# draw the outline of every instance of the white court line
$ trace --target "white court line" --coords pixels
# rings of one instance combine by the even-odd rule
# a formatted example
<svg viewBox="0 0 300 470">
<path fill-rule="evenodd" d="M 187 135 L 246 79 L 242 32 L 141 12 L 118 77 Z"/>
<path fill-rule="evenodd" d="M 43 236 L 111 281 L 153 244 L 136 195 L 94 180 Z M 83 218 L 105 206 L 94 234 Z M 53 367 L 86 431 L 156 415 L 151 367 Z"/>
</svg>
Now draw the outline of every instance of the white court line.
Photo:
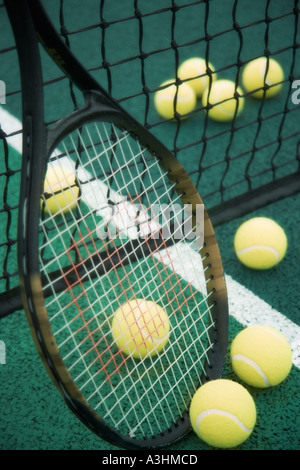
<svg viewBox="0 0 300 470">
<path fill-rule="evenodd" d="M 291 345 L 293 353 L 293 362 L 296 367 L 300 369 L 300 327 L 276 310 L 271 307 L 268 303 L 261 299 L 248 289 L 236 281 L 230 276 L 226 274 L 226 280 L 229 302 L 229 314 L 245 327 L 257 324 L 265 324 L 274 327 L 284 335 L 289 341 Z M 174 256 L 172 260 L 176 271 L 188 282 L 195 284 L 195 279 L 189 279 L 189 273 L 194 271 L 188 269 L 189 263 L 197 263 L 194 252 L 190 258 L 186 249 L 180 254 L 177 245 L 174 249 Z M 22 126 L 20 121 L 7 112 L 3 107 L 0 107 L 0 122 L 3 129 L 7 134 L 20 130 Z M 22 147 L 22 136 L 19 134 L 9 138 L 7 143 L 21 153 Z M 199 280 L 203 278 L 203 276 L 199 276 Z M 199 264 L 201 267 L 201 259 Z"/>
</svg>

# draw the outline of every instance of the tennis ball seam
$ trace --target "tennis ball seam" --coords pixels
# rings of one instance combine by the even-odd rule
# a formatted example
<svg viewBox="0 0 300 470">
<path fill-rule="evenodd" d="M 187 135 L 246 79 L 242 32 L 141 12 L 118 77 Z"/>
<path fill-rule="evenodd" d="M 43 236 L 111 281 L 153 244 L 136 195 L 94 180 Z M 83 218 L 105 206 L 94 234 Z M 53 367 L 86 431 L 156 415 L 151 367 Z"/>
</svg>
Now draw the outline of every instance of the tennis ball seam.
<svg viewBox="0 0 300 470">
<path fill-rule="evenodd" d="M 152 335 L 154 334 L 149 333 L 141 323 L 140 320 L 143 316 L 141 313 L 136 320 L 136 323 L 139 329 L 135 336 L 136 336 L 140 333 L 146 343 L 146 341 L 151 341 L 154 345 L 157 344 L 159 345 L 165 341 L 169 336 L 169 335 L 166 331 L 164 321 L 161 322 L 162 327 L 163 326 L 165 333 L 166 334 L 162 337 L 156 337 Z M 157 328 L 154 332 L 154 333 L 157 332 Z M 148 324 L 144 325 L 147 326 L 147 325 Z"/>
<path fill-rule="evenodd" d="M 277 333 L 277 332 L 270 329 L 266 327 L 262 326 L 260 326 L 260 328 L 274 336 L 278 339 L 282 341 L 285 344 L 289 345 L 289 343 L 286 339 L 286 338 L 283 337 Z"/>
<path fill-rule="evenodd" d="M 252 432 L 252 429 L 248 428 L 244 425 L 242 421 L 241 421 L 233 414 L 227 411 L 213 408 L 210 408 L 212 409 L 202 411 L 198 416 L 196 422 L 196 427 L 200 435 L 200 433 L 199 426 L 201 421 L 206 417 L 215 414 L 221 415 L 229 418 L 233 420 L 244 432 L 248 433 L 248 434 Z"/>
<path fill-rule="evenodd" d="M 236 354 L 232 356 L 232 362 L 237 361 L 242 361 L 246 363 L 255 369 L 256 371 L 261 377 L 266 387 L 270 387 L 271 385 L 267 377 L 260 367 L 258 365 L 256 362 L 241 354 Z"/>
<path fill-rule="evenodd" d="M 257 245 L 252 245 L 248 247 L 246 247 L 237 251 L 237 254 L 242 255 L 256 249 L 264 249 L 274 254 L 276 258 L 276 261 L 279 261 L 280 257 L 278 251 L 274 248 L 267 245 L 259 244 L 255 244 Z"/>
</svg>

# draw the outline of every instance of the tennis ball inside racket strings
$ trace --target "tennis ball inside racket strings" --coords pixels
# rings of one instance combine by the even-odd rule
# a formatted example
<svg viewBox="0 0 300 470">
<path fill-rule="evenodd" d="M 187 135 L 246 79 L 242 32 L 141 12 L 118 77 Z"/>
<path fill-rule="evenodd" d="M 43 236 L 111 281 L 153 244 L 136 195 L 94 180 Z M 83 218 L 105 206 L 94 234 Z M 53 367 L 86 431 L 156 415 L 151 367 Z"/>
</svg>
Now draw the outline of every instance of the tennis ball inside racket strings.
<svg viewBox="0 0 300 470">
<path fill-rule="evenodd" d="M 76 184 L 75 179 L 75 173 L 68 168 L 54 165 L 48 167 L 46 174 L 44 185 L 44 192 L 42 205 L 44 205 L 47 212 L 53 215 L 59 213 L 65 213 L 73 209 L 76 205 L 79 193 L 79 188 Z"/>
<path fill-rule="evenodd" d="M 147 356 L 153 356 L 161 352 L 168 342 L 170 330 L 170 322 L 166 311 L 155 302 L 142 299 L 135 299 L 126 302 L 119 307 L 114 315 L 111 328 L 113 338 L 117 346 L 123 353 L 136 359 L 141 359 Z"/>
</svg>

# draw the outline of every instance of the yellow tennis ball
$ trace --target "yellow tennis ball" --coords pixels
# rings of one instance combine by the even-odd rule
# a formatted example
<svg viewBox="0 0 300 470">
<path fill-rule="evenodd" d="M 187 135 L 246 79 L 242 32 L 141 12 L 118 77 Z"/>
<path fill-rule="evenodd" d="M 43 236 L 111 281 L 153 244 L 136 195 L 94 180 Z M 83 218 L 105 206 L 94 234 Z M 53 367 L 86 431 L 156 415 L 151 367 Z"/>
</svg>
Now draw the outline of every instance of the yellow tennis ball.
<svg viewBox="0 0 300 470">
<path fill-rule="evenodd" d="M 209 104 L 213 106 L 208 111 L 208 116 L 217 121 L 228 121 L 232 120 L 237 108 L 237 115 L 240 114 L 244 106 L 244 99 L 242 96 L 243 93 L 240 87 L 235 90 L 236 86 L 234 82 L 229 80 L 221 79 L 213 82 L 211 87 L 205 88 L 202 99 L 202 103 L 205 108 Z M 235 91 L 236 91 L 239 96 L 235 98 Z"/>
<path fill-rule="evenodd" d="M 282 82 L 284 79 L 284 73 L 280 64 L 273 59 L 269 58 L 269 65 L 266 57 L 262 57 L 249 62 L 245 67 L 242 76 L 242 80 L 243 86 L 247 92 L 254 92 L 250 95 L 259 99 L 263 98 L 264 94 L 263 86 L 269 86 L 271 87 L 266 89 L 265 97 L 270 98 L 279 93 L 282 87 Z M 267 63 L 268 65 L 268 70 L 266 76 Z"/>
<path fill-rule="evenodd" d="M 126 302 L 118 308 L 114 315 L 111 329 L 114 340 L 121 351 L 126 354 L 138 359 L 148 356 L 154 356 L 162 351 L 169 339 L 170 323 L 168 316 L 164 309 L 154 302 L 141 299 L 135 299 Z"/>
<path fill-rule="evenodd" d="M 198 389 L 192 399 L 190 409 L 190 418 L 192 427 L 198 436 L 209 445 L 219 448 L 230 448 L 238 446 L 246 440 L 252 432 L 256 422 L 256 409 L 255 404 L 250 394 L 242 385 L 227 379 L 218 379 L 206 383 Z"/>
<path fill-rule="evenodd" d="M 238 229 L 235 235 L 234 242 L 234 248 L 237 256 L 241 262 L 249 268 L 262 270 L 271 268 L 277 265 L 284 257 L 287 249 L 287 238 L 284 231 L 274 220 L 264 217 L 255 217 L 243 223 Z"/>
<path fill-rule="evenodd" d="M 290 371 L 292 366 L 292 353 L 290 345 L 287 339 L 277 330 L 269 326 L 260 325 L 258 326 L 251 326 L 243 330 L 236 336 L 231 345 L 230 356 L 233 369 L 237 376 L 246 383 L 254 387 L 263 388 L 274 386 L 279 384 L 286 378 Z"/>
<path fill-rule="evenodd" d="M 44 205 L 47 212 L 53 214 L 60 213 L 64 213 L 71 210 L 75 207 L 78 198 L 79 190 L 78 186 L 76 185 L 74 172 L 67 168 L 56 166 L 52 166 L 47 169 L 44 185 L 44 192 L 42 205 Z"/>
<path fill-rule="evenodd" d="M 203 92 L 209 84 L 209 76 L 207 73 L 206 61 L 202 58 L 194 57 L 183 62 L 178 69 L 178 77 L 182 80 L 189 80 L 185 83 L 187 83 L 193 88 L 195 92 L 197 97 L 202 96 Z M 207 63 L 211 71 L 214 72 L 214 68 L 211 63 Z M 216 73 L 211 74 L 212 80 L 216 80 Z"/>
<path fill-rule="evenodd" d="M 191 86 L 186 83 L 176 86 L 172 80 L 168 80 L 161 85 L 161 88 L 169 84 L 171 85 L 159 90 L 155 93 L 154 101 L 157 112 L 165 119 L 170 119 L 175 117 L 174 109 L 180 118 L 185 116 L 188 113 L 194 110 L 196 106 L 196 96 L 194 91 Z"/>
</svg>

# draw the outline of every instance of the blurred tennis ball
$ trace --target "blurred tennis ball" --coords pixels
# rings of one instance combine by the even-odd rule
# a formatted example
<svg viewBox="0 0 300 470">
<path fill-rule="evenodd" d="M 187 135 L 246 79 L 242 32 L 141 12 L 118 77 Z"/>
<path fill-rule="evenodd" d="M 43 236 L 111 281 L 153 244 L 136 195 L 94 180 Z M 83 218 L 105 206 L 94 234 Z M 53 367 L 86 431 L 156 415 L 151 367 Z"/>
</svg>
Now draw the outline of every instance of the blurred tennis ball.
<svg viewBox="0 0 300 470">
<path fill-rule="evenodd" d="M 234 82 L 229 80 L 221 79 L 213 82 L 211 87 L 206 88 L 203 93 L 202 102 L 203 106 L 207 107 L 209 103 L 212 107 L 208 109 L 208 116 L 214 120 L 219 121 L 229 121 L 233 119 L 237 110 L 237 115 L 239 115 L 243 109 L 244 105 L 244 98 L 242 97 L 243 91 L 238 87 L 236 91 L 236 86 Z M 238 97 L 234 97 L 237 91 Z"/>
<path fill-rule="evenodd" d="M 206 61 L 201 58 L 195 57 L 187 60 L 182 63 L 178 69 L 178 76 L 182 81 L 187 80 L 189 81 L 185 82 L 190 85 L 193 89 L 197 97 L 201 97 L 204 91 L 209 84 L 209 76 L 207 73 Z M 214 68 L 211 63 L 208 63 L 208 66 L 211 71 L 214 72 Z M 216 73 L 211 74 L 212 80 L 216 80 Z"/>
<path fill-rule="evenodd" d="M 138 359 L 148 356 L 153 356 L 161 352 L 167 343 L 169 338 L 170 326 L 170 322 L 166 311 L 154 302 L 141 299 L 136 299 L 126 302 L 118 308 L 114 315 L 111 329 L 114 340 L 121 351 L 126 354 Z"/>
<path fill-rule="evenodd" d="M 280 64 L 275 60 L 270 58 L 268 62 L 267 57 L 262 57 L 249 62 L 245 67 L 242 76 L 242 80 L 243 86 L 247 92 L 254 92 L 250 95 L 259 99 L 263 98 L 264 94 L 263 87 L 267 86 L 271 87 L 266 89 L 265 96 L 266 98 L 270 98 L 279 93 L 282 87 L 282 82 L 284 79 L 284 73 Z"/>
<path fill-rule="evenodd" d="M 292 353 L 290 345 L 287 339 L 277 330 L 269 326 L 261 325 L 257 326 L 251 326 L 241 331 L 234 339 L 231 346 L 230 355 L 233 369 L 239 378 L 249 385 L 260 388 L 264 388 L 277 385 L 285 379 L 291 370 L 292 364 Z"/>
<path fill-rule="evenodd" d="M 176 86 L 172 80 L 169 80 L 161 84 L 161 87 L 164 87 L 169 84 L 171 85 L 159 90 L 155 93 L 154 101 L 157 112 L 164 118 L 167 119 L 175 118 L 174 106 L 179 118 L 181 118 L 195 109 L 196 105 L 196 96 L 194 91 L 191 86 L 186 83 Z"/>
<path fill-rule="evenodd" d="M 242 263 L 248 267 L 254 269 L 268 269 L 275 266 L 284 258 L 287 248 L 287 238 L 283 229 L 274 220 L 264 217 L 255 217 L 243 223 L 238 229 L 235 235 L 234 242 L 234 248 L 237 256 Z"/>
<path fill-rule="evenodd" d="M 44 185 L 44 195 L 42 204 L 44 205 L 47 212 L 52 214 L 68 212 L 76 206 L 79 192 L 79 187 L 76 185 L 74 172 L 67 168 L 55 165 L 48 167 L 46 174 Z"/>
<path fill-rule="evenodd" d="M 190 409 L 190 418 L 192 426 L 197 435 L 209 445 L 219 448 L 230 448 L 238 446 L 246 440 L 252 432 L 256 422 L 256 409 L 255 404 L 250 394 L 242 385 L 227 379 L 218 379 L 206 383 L 198 389 L 192 399 Z"/>
</svg>

